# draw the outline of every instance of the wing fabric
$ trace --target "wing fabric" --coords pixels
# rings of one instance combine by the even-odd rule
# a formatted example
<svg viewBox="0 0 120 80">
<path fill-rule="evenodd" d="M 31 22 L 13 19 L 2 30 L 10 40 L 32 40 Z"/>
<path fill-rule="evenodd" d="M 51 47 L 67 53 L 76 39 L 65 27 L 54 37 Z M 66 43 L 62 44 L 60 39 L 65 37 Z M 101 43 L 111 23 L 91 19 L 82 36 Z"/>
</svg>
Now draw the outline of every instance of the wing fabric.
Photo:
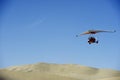
<svg viewBox="0 0 120 80">
<path fill-rule="evenodd" d="M 112 33 L 117 31 L 113 30 L 115 31 L 110 31 L 98 30 L 88 30 L 88 31 L 81 34 L 80 35 L 93 34 L 95 34 L 101 32 L 112 32 Z"/>
</svg>

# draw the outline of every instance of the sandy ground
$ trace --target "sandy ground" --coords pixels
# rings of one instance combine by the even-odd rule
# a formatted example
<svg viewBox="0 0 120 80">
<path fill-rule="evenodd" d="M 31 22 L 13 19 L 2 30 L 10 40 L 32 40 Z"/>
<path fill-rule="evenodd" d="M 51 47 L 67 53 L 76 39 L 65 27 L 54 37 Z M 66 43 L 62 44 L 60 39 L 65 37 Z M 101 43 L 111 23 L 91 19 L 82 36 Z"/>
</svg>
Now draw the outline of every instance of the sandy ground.
<svg viewBox="0 0 120 80">
<path fill-rule="evenodd" d="M 18 66 L 9 67 L 4 69 L 0 69 L 0 80 L 120 80 L 120 71 L 113 70 L 109 69 L 100 69 L 89 67 L 73 64 L 55 64 L 41 63 L 37 63 L 39 64 L 34 64 Z"/>
</svg>

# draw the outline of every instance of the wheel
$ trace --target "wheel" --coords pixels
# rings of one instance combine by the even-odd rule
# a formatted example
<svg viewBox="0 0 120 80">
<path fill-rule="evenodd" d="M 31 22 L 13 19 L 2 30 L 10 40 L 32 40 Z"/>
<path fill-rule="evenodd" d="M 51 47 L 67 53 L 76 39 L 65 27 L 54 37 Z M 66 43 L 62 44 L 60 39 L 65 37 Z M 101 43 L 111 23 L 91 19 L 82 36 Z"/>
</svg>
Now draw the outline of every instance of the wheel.
<svg viewBox="0 0 120 80">
<path fill-rule="evenodd" d="M 91 44 L 89 40 L 88 42 L 90 44 Z"/>
<path fill-rule="evenodd" d="M 95 42 L 98 44 L 98 41 Z"/>
</svg>

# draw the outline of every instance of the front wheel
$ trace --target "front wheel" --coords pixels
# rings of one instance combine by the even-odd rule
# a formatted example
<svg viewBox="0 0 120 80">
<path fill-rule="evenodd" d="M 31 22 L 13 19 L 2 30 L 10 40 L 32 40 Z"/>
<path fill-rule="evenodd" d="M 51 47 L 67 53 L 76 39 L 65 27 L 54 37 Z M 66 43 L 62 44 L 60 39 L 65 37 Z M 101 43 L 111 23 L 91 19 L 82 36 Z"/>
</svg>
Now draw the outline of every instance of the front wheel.
<svg viewBox="0 0 120 80">
<path fill-rule="evenodd" d="M 90 44 L 91 44 L 89 40 L 88 42 Z"/>
</svg>

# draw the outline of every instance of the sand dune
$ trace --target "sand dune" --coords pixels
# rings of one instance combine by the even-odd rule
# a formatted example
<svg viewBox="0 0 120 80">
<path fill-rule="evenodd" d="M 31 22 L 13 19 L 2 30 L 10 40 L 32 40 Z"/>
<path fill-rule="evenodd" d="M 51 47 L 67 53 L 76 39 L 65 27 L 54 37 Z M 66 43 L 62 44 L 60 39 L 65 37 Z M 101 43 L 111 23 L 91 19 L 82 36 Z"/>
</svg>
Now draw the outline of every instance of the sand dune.
<svg viewBox="0 0 120 80">
<path fill-rule="evenodd" d="M 40 63 L 36 64 L 32 64 L 28 65 L 18 66 L 9 67 L 4 69 L 0 69 L 1 77 L 1 79 L 0 80 L 116 80 L 120 80 L 120 71 L 111 70 L 107 69 L 100 69 L 89 67 L 73 64 L 53 64 L 43 63 Z"/>
</svg>

